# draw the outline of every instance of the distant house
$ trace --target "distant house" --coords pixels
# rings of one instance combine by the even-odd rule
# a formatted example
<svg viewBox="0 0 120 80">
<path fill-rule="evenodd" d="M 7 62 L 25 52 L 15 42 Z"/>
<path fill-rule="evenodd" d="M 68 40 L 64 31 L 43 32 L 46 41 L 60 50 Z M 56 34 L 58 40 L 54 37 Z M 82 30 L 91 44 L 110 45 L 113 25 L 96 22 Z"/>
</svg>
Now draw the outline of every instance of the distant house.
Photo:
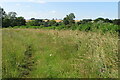
<svg viewBox="0 0 120 80">
<path fill-rule="evenodd" d="M 80 22 L 80 20 L 75 20 L 75 22 Z"/>
<path fill-rule="evenodd" d="M 46 22 L 50 21 L 47 19 L 42 20 L 45 22 Z"/>
<path fill-rule="evenodd" d="M 32 20 L 26 20 L 26 22 L 30 22 Z"/>
<path fill-rule="evenodd" d="M 62 22 L 62 20 L 54 20 L 57 22 Z"/>
<path fill-rule="evenodd" d="M 57 22 L 62 22 L 62 20 L 54 20 Z M 47 19 L 46 19 L 42 21 L 48 22 L 46 21 L 51 21 Z"/>
</svg>

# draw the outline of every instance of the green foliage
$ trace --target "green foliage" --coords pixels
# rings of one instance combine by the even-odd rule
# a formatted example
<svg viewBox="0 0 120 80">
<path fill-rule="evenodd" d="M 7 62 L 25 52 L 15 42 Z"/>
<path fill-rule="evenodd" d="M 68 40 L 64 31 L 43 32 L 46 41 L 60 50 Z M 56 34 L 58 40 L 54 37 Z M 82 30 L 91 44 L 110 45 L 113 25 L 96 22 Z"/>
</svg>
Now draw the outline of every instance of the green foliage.
<svg viewBox="0 0 120 80">
<path fill-rule="evenodd" d="M 15 12 L 8 12 L 10 13 L 6 14 L 3 8 L 2 11 L 2 15 L 3 13 L 2 20 L 2 27 L 6 27 L 4 28 L 16 26 L 21 26 L 26 24 L 26 22 L 24 18 L 25 17 L 16 17 L 17 13 Z"/>
<path fill-rule="evenodd" d="M 104 18 L 98 18 L 93 21 L 97 22 L 100 21 L 104 21 Z"/>
<path fill-rule="evenodd" d="M 26 25 L 31 26 L 42 26 L 47 27 L 54 26 L 58 26 L 60 24 L 58 23 L 54 20 L 49 20 L 46 22 L 40 19 L 36 19 L 32 18 L 31 20 L 26 23 Z"/>
<path fill-rule="evenodd" d="M 94 23 L 96 22 L 92 23 L 91 22 L 84 24 L 80 24 L 77 28 L 77 30 L 86 31 L 93 31 L 98 32 L 96 31 L 109 32 L 118 32 L 118 25 L 115 25 L 111 23 L 101 23 L 103 24 L 99 23 Z"/>
<path fill-rule="evenodd" d="M 93 22 L 95 23 L 89 22 L 88 22 L 84 24 L 79 24 L 79 25 L 76 23 L 77 24 L 67 25 L 62 24 L 58 26 L 52 26 L 44 27 L 43 25 L 39 26 L 32 26 L 28 25 L 26 26 L 16 26 L 13 28 L 39 28 L 48 29 L 52 29 L 63 30 L 61 29 L 65 30 L 64 29 L 74 30 L 87 31 L 87 32 L 90 31 L 95 32 L 100 31 L 104 33 L 109 32 L 114 32 L 112 33 L 120 31 L 119 30 L 119 29 L 118 25 L 115 25 L 111 23 L 99 23 Z"/>
<path fill-rule="evenodd" d="M 56 22 L 55 20 L 51 20 L 48 22 L 49 26 L 53 26 L 57 23 Z"/>
<path fill-rule="evenodd" d="M 61 30 L 65 29 L 65 25 L 62 24 L 62 25 L 55 27 L 55 29 L 60 30 Z"/>
<path fill-rule="evenodd" d="M 3 19 L 2 17 L 2 27 L 9 27 L 11 24 L 11 20 L 7 18 L 5 18 Z"/>
<path fill-rule="evenodd" d="M 92 25 L 92 23 L 85 23 L 87 24 L 83 24 L 79 25 L 79 28 L 77 29 L 81 30 L 86 31 L 91 31 Z"/>
<path fill-rule="evenodd" d="M 91 19 L 82 19 L 84 20 L 80 21 L 81 24 L 85 24 L 91 22 L 93 20 Z"/>
<path fill-rule="evenodd" d="M 120 25 L 120 19 L 115 19 L 114 21 L 113 19 L 113 24 Z"/>
<path fill-rule="evenodd" d="M 24 17 L 18 17 L 16 18 L 17 26 L 25 25 L 26 23 L 26 19 L 25 21 Z"/>
<path fill-rule="evenodd" d="M 26 25 L 31 26 L 39 26 L 43 25 L 44 21 L 40 19 L 34 19 L 33 21 L 33 19 L 29 21 L 26 23 Z"/>
<path fill-rule="evenodd" d="M 71 25 L 75 23 L 74 21 L 75 17 L 74 13 L 70 13 L 69 15 L 65 15 L 67 16 L 63 19 L 63 23 L 66 25 Z"/>
<path fill-rule="evenodd" d="M 35 26 L 35 20 L 34 20 L 27 22 L 26 25 L 31 26 Z"/>
</svg>

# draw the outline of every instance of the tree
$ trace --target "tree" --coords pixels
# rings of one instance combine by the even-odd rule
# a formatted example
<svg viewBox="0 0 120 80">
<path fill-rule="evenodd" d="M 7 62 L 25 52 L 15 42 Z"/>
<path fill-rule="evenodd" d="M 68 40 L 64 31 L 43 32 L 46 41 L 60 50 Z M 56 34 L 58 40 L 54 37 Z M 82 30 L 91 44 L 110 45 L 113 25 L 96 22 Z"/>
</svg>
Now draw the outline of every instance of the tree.
<svg viewBox="0 0 120 80">
<path fill-rule="evenodd" d="M 25 19 L 23 18 L 25 17 L 17 17 L 16 18 L 17 14 L 16 12 L 9 12 L 7 15 L 3 8 L 0 8 L 1 11 L 3 15 L 2 16 L 2 27 L 5 27 L 6 28 L 10 26 L 12 27 L 15 26 L 19 26 L 27 24 L 26 23 Z"/>
<path fill-rule="evenodd" d="M 33 21 L 28 21 L 26 24 L 29 26 L 35 26 L 35 20 L 31 20 Z"/>
<path fill-rule="evenodd" d="M 2 18 L 2 21 L 1 21 L 2 22 L 2 27 L 9 27 L 11 25 L 11 20 L 10 19 L 9 20 L 7 15 L 3 8 L 0 8 L 0 11 L 2 16 L 1 17 Z M 0 20 L 1 20 L 1 19 Z"/>
<path fill-rule="evenodd" d="M 113 24 L 120 25 L 120 19 L 115 19 L 114 21 L 113 19 Z"/>
<path fill-rule="evenodd" d="M 80 20 L 81 24 L 84 24 L 92 21 L 92 19 L 83 19 L 81 22 Z"/>
<path fill-rule="evenodd" d="M 69 15 L 65 15 L 67 16 L 63 19 L 63 23 L 66 25 L 71 25 L 75 23 L 74 18 L 75 20 L 75 16 L 74 13 L 70 13 Z"/>
<path fill-rule="evenodd" d="M 16 19 L 16 17 L 17 13 L 15 12 L 9 12 L 8 14 L 8 18 L 11 19 Z"/>
<path fill-rule="evenodd" d="M 24 17 L 17 17 L 16 20 L 17 26 L 21 26 L 26 24 L 26 19 L 25 21 Z"/>
<path fill-rule="evenodd" d="M 3 8 L 0 7 L 0 17 L 4 18 L 6 15 L 6 13 Z"/>
<path fill-rule="evenodd" d="M 38 26 L 43 25 L 43 20 L 41 19 L 34 19 L 36 20 L 31 20 L 27 22 L 27 25 L 32 26 Z"/>
<path fill-rule="evenodd" d="M 104 22 L 104 18 L 98 18 L 94 20 L 95 22 L 102 21 Z"/>
<path fill-rule="evenodd" d="M 66 17 L 63 19 L 63 23 L 66 25 L 70 24 L 69 23 L 69 21 Z"/>
<path fill-rule="evenodd" d="M 9 22 L 8 23 L 3 21 L 5 21 L 4 19 L 5 19 L 6 16 L 8 15 L 6 13 L 3 8 L 0 7 L 0 21 L 1 23 L 0 23 L 0 26 L 2 26 L 3 27 L 5 24 L 6 26 L 10 24 Z M 7 21 L 8 21 L 8 20 Z"/>
<path fill-rule="evenodd" d="M 16 17 L 17 13 L 15 12 L 9 12 L 7 16 L 5 17 L 8 19 L 10 19 L 10 25 L 7 27 L 12 26 L 10 27 L 17 26 L 16 18 L 18 17 Z"/>
<path fill-rule="evenodd" d="M 31 18 L 30 20 L 35 20 L 35 18 Z"/>
<path fill-rule="evenodd" d="M 11 24 L 11 20 L 5 17 L 2 21 L 2 27 L 5 27 L 6 28 L 10 26 Z"/>
<path fill-rule="evenodd" d="M 44 27 L 48 27 L 48 25 L 49 27 L 48 22 L 44 22 L 43 25 Z"/>
<path fill-rule="evenodd" d="M 70 13 L 68 16 L 68 17 L 70 20 L 74 20 L 75 18 L 75 17 L 74 13 Z"/>
<path fill-rule="evenodd" d="M 49 26 L 54 26 L 56 22 L 54 19 L 49 21 Z"/>
<path fill-rule="evenodd" d="M 105 21 L 104 22 L 108 23 L 112 23 L 112 20 L 110 20 L 107 18 L 103 20 Z"/>
</svg>

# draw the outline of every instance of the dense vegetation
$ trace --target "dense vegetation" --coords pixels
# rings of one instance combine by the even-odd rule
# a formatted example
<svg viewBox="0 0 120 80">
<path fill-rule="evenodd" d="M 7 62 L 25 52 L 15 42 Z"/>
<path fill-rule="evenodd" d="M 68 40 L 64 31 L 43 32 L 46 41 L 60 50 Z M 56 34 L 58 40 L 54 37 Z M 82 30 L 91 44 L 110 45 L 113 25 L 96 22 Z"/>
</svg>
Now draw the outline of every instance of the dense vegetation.
<svg viewBox="0 0 120 80">
<path fill-rule="evenodd" d="M 61 22 L 56 22 L 53 18 L 52 20 L 44 19 L 38 19 L 32 18 L 28 21 L 23 18 L 25 17 L 17 17 L 17 13 L 16 12 L 12 12 L 6 13 L 1 7 L 0 9 L 2 13 L 2 18 L 0 15 L 0 17 L 2 21 L 2 55 L 2 77 L 5 78 L 118 78 L 118 34 L 120 22 L 120 19 L 110 20 L 111 19 L 98 18 L 94 20 L 90 19 L 84 19 L 80 21 L 76 22 L 74 13 L 70 13 L 70 14 L 65 16 Z"/>
<path fill-rule="evenodd" d="M 118 39 L 117 34 L 112 34 L 108 33 L 104 34 L 91 32 L 86 32 L 67 30 L 63 30 L 57 31 L 59 30 L 31 29 L 3 29 L 3 49 L 2 47 L 3 55 L 2 59 L 3 65 L 2 63 L 3 70 L 2 68 L 3 74 L 3 78 L 54 78 L 118 78 L 118 49 Z"/>
<path fill-rule="evenodd" d="M 118 25 L 120 25 L 120 19 L 111 20 L 102 18 L 98 18 L 94 20 L 90 19 L 84 19 L 80 21 L 76 22 L 75 23 L 75 19 L 74 21 L 75 17 L 74 13 L 70 13 L 69 15 L 65 15 L 67 16 L 60 22 L 56 22 L 53 18 L 53 20 L 44 19 L 46 20 L 42 19 L 38 19 L 32 18 L 31 19 L 27 21 L 23 18 L 25 17 L 16 17 L 17 13 L 15 12 L 9 12 L 8 14 L 3 10 L 5 9 L 1 9 L 3 15 L 2 16 L 2 27 L 5 28 L 10 28 L 8 27 L 16 28 L 39 28 L 54 29 L 59 29 L 57 30 L 66 29 L 76 30 L 87 31 L 99 31 L 97 30 L 104 32 L 109 32 L 107 31 L 113 32 L 117 32 L 119 31 L 118 27 L 119 29 Z"/>
</svg>

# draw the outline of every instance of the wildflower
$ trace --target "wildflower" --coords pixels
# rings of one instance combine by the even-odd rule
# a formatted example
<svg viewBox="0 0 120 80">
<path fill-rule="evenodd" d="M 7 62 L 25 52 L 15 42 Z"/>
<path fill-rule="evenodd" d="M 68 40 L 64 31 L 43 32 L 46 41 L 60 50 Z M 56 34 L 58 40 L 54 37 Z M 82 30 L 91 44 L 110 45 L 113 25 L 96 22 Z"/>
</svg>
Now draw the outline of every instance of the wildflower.
<svg viewBox="0 0 120 80">
<path fill-rule="evenodd" d="M 52 56 L 52 54 L 49 55 Z"/>
</svg>

